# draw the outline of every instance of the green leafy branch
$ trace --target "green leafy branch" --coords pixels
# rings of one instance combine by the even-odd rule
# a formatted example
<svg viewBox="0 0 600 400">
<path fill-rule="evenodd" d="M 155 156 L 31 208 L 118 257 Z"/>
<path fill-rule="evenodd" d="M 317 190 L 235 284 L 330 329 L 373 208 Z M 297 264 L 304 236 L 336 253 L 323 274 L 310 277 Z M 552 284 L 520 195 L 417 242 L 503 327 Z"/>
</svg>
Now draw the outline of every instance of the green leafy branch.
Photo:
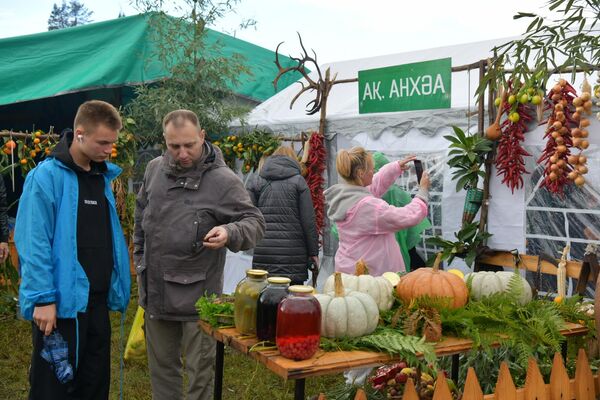
<svg viewBox="0 0 600 400">
<path fill-rule="evenodd" d="M 419 358 L 415 354 L 420 353 L 425 361 L 430 364 L 436 364 L 436 357 L 433 345 L 426 342 L 424 337 L 405 335 L 397 329 L 386 327 L 379 327 L 374 333 L 360 337 L 354 338 L 321 338 L 321 348 L 326 351 L 350 351 L 360 349 L 370 349 L 402 358 L 409 364 L 415 364 L 419 362 Z"/>
<path fill-rule="evenodd" d="M 475 221 L 464 225 L 459 231 L 454 234 L 456 241 L 446 240 L 439 236 L 432 237 L 427 239 L 427 244 L 438 247 L 442 255 L 442 260 L 446 260 L 450 263 L 457 257 L 464 258 L 467 265 L 471 267 L 479 254 L 480 250 L 488 239 L 493 235 L 489 233 L 479 231 L 479 221 Z"/>
<path fill-rule="evenodd" d="M 597 33 L 597 25 L 600 18 L 600 2 L 587 0 L 548 0 L 548 11 L 554 13 L 552 18 L 529 12 L 519 12 L 512 18 L 531 20 L 522 38 L 508 42 L 494 48 L 495 59 L 477 89 L 477 95 L 482 95 L 489 85 L 490 90 L 495 90 L 499 84 L 505 83 L 505 64 L 513 67 L 508 79 L 514 82 L 529 82 L 536 79 L 543 88 L 552 73 L 572 68 L 572 80 L 574 81 L 577 70 L 589 72 L 600 63 L 600 37 Z M 565 59 L 561 62 L 557 61 L 558 57 Z"/>
<path fill-rule="evenodd" d="M 476 188 L 479 177 L 484 178 L 486 174 L 481 168 L 485 161 L 486 154 L 492 150 L 492 142 L 489 140 L 477 134 L 467 135 L 464 131 L 453 125 L 454 135 L 447 135 L 443 137 L 450 142 L 450 148 L 448 165 L 453 169 L 452 174 L 452 179 L 457 181 L 456 190 L 457 192 L 466 187 Z"/>
</svg>

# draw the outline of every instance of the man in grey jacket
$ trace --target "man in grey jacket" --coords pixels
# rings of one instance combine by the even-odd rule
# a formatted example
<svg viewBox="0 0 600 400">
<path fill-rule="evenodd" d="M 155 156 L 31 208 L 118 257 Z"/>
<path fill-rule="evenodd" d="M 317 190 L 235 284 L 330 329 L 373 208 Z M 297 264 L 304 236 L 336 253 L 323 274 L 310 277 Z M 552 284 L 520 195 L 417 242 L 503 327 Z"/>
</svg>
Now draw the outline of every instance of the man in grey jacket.
<svg viewBox="0 0 600 400">
<path fill-rule="evenodd" d="M 260 212 L 252 203 L 241 181 L 225 164 L 219 149 L 205 141 L 205 131 L 200 128 L 197 116 L 189 110 L 176 110 L 166 115 L 163 121 L 163 129 L 167 152 L 148 163 L 136 203 L 134 249 L 139 291 L 139 303 L 145 310 L 145 330 L 153 399 L 183 399 L 183 357 L 189 380 L 187 399 L 210 399 L 213 395 L 215 341 L 200 331 L 197 325 L 198 315 L 194 306 L 198 298 L 205 294 L 222 293 L 226 248 L 236 252 L 254 247 L 264 234 L 265 224 Z"/>
</svg>

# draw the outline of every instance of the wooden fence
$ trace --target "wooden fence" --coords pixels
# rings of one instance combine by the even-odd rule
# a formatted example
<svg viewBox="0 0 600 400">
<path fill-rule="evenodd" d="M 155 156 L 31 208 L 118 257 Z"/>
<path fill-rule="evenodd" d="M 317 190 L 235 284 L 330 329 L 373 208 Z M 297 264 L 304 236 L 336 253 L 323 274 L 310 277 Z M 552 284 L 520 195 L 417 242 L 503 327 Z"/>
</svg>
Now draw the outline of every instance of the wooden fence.
<svg viewBox="0 0 600 400">
<path fill-rule="evenodd" d="M 556 353 L 554 357 L 549 383 L 545 383 L 535 359 L 530 358 L 527 372 L 525 386 L 521 388 L 516 388 L 506 363 L 501 364 L 497 383 L 493 394 L 484 395 L 479 384 L 474 368 L 469 368 L 462 396 L 462 400 L 596 400 L 596 393 L 600 393 L 600 375 L 593 376 L 585 351 L 581 348 L 577 356 L 575 377 L 570 380 L 560 354 Z M 436 382 L 433 400 L 452 400 L 453 398 L 443 373 L 440 373 Z M 406 382 L 404 395 L 397 399 L 408 400 L 420 400 L 412 379 Z M 360 389 L 354 400 L 366 399 L 364 392 Z M 322 394 L 319 399 L 326 399 Z"/>
</svg>

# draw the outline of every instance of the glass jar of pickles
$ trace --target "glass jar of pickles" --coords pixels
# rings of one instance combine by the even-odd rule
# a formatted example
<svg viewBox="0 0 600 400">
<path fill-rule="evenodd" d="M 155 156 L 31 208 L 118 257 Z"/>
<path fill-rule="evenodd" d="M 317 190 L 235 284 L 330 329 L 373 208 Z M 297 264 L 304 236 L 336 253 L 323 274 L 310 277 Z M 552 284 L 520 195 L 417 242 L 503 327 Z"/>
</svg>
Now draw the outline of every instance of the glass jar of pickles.
<svg viewBox="0 0 600 400">
<path fill-rule="evenodd" d="M 282 356 L 288 358 L 295 360 L 303 360 L 312 357 L 318 349 L 320 341 L 321 309 L 319 302 L 313 295 L 313 290 L 312 286 L 294 285 L 289 287 L 289 296 L 283 299 L 279 304 L 277 316 L 276 331 L 276 344 Z"/>
<path fill-rule="evenodd" d="M 257 339 L 261 341 L 269 341 L 274 342 L 276 334 L 276 324 L 278 307 L 281 300 L 288 296 L 288 288 L 291 281 L 289 278 L 281 277 L 269 277 L 267 286 L 263 289 L 258 298 L 256 330 Z"/>
<path fill-rule="evenodd" d="M 241 333 L 250 335 L 256 333 L 256 318 L 257 302 L 260 292 L 264 289 L 267 284 L 267 278 L 268 272 L 263 270 L 254 269 L 246 270 L 246 277 L 240 281 L 236 287 L 234 298 L 234 321 L 236 329 Z"/>
</svg>

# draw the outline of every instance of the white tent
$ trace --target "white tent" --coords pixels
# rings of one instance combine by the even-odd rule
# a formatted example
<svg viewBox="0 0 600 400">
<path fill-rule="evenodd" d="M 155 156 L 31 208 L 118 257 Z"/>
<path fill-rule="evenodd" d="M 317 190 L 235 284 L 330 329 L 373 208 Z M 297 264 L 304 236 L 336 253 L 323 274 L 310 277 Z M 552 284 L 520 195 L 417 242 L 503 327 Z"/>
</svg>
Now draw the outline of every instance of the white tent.
<svg viewBox="0 0 600 400">
<path fill-rule="evenodd" d="M 455 192 L 455 182 L 451 181 L 446 157 L 448 142 L 443 136 L 452 132 L 451 126 L 455 125 L 474 134 L 477 130 L 475 91 L 479 83 L 479 70 L 453 72 L 451 83 L 451 108 L 446 109 L 370 114 L 358 114 L 358 82 L 335 85 L 330 93 L 327 105 L 326 140 L 331 154 L 338 149 L 359 145 L 373 151 L 381 151 L 392 159 L 397 159 L 409 154 L 416 154 L 433 174 L 432 198 L 430 204 L 430 217 L 434 228 L 423 236 L 440 235 L 450 239 L 460 227 L 465 192 Z M 536 195 L 536 182 L 531 183 L 526 176 L 525 188 L 512 192 L 501 183 L 493 170 L 490 190 L 489 231 L 494 235 L 489 241 L 489 247 L 527 251 L 528 244 L 541 240 L 546 242 L 532 249 L 555 252 L 566 243 L 589 243 L 589 238 L 574 238 L 568 223 L 574 214 L 576 223 L 600 221 L 600 201 L 585 202 L 589 196 L 597 196 L 600 185 L 600 158 L 598 151 L 600 136 L 598 121 L 593 118 L 590 130 L 590 148 L 586 151 L 590 172 L 586 191 L 574 190 L 561 205 L 551 204 L 556 198 L 547 194 Z M 357 78 L 357 71 L 451 57 L 453 67 L 471 64 L 491 57 L 493 47 L 506 43 L 511 38 L 506 38 L 413 52 L 332 63 L 320 66 L 322 72 L 330 67 L 332 76 L 337 75 L 337 79 Z M 308 92 L 299 97 L 291 110 L 290 102 L 300 89 L 300 85 L 292 85 L 255 108 L 242 123 L 238 122 L 232 127 L 241 130 L 259 127 L 289 137 L 304 132 L 318 130 L 319 114 L 305 115 L 305 105 L 314 98 L 314 93 Z M 531 126 L 526 136 L 525 147 L 533 156 L 527 158 L 528 171 L 533 172 L 544 144 L 544 127 Z M 335 244 L 326 241 L 324 252 L 324 266 L 331 273 Z M 335 153 L 328 156 L 328 185 L 336 182 Z M 398 184 L 408 190 L 415 190 L 416 182 L 412 173 L 399 179 Z M 582 210 L 582 204 L 587 204 L 591 210 Z M 424 246 L 418 250 L 427 252 Z"/>
</svg>

